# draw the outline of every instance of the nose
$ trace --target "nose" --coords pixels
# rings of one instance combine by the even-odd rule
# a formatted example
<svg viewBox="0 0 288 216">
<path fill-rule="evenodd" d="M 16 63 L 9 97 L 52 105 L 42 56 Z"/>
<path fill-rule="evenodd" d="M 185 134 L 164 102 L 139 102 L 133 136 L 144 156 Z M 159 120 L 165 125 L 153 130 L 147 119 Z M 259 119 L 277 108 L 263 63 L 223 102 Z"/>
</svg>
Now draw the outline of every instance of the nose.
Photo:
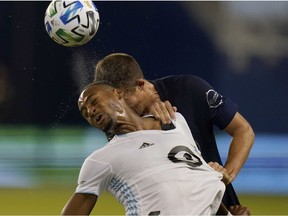
<svg viewBox="0 0 288 216">
<path fill-rule="evenodd" d="M 92 116 L 96 114 L 96 108 L 92 106 L 90 106 L 89 108 L 88 106 L 87 112 L 88 110 L 88 115 L 91 116 Z"/>
</svg>

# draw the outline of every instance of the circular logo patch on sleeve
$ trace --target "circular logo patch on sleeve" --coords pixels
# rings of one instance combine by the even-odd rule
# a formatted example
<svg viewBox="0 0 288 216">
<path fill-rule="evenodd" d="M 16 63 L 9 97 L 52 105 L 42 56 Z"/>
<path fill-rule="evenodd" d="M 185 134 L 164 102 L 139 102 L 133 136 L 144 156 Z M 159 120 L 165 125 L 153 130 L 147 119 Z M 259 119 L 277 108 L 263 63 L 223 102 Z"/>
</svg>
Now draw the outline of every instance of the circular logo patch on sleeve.
<svg viewBox="0 0 288 216">
<path fill-rule="evenodd" d="M 223 102 L 222 97 L 223 99 L 222 95 L 218 94 L 215 90 L 211 89 L 206 92 L 206 99 L 208 104 L 210 108 L 215 108 L 221 105 Z"/>
</svg>

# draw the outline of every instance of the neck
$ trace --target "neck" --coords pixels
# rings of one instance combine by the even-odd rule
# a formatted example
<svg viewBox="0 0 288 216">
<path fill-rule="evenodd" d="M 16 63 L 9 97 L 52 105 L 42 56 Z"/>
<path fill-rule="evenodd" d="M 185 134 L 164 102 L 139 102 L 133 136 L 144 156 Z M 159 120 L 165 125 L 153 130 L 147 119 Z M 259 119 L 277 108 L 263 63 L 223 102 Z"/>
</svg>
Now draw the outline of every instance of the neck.
<svg viewBox="0 0 288 216">
<path fill-rule="evenodd" d="M 137 131 L 144 130 L 160 130 L 161 128 L 160 121 L 159 121 L 154 118 L 148 118 L 150 117 L 144 118 L 140 117 L 137 115 L 133 113 L 130 113 L 129 118 L 126 119 L 125 122 L 118 124 L 115 134 L 124 134 Z"/>
<path fill-rule="evenodd" d="M 160 121 L 155 119 L 155 118 L 151 116 L 152 117 L 139 117 L 137 114 L 133 113 L 131 115 L 131 119 L 130 119 L 133 124 L 134 122 L 135 130 L 154 130 L 161 129 Z"/>
</svg>

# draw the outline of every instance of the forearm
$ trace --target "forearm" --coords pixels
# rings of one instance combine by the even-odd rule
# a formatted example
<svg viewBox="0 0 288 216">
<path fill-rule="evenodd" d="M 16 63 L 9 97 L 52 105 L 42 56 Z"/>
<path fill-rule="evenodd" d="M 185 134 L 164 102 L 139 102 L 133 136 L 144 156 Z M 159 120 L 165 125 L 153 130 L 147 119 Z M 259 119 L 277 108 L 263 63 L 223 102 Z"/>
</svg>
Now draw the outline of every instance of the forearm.
<svg viewBox="0 0 288 216">
<path fill-rule="evenodd" d="M 246 161 L 249 155 L 251 149 L 254 142 L 254 134 L 253 130 L 249 124 L 245 126 L 234 131 L 232 135 L 232 140 L 230 146 L 227 160 L 224 166 L 226 169 L 232 181 L 233 181 L 238 174 L 241 169 Z"/>
<path fill-rule="evenodd" d="M 63 209 L 61 213 L 61 215 L 89 215 L 94 207 L 94 204 L 95 206 L 97 200 L 97 196 L 96 195 L 88 194 L 74 194 L 67 203 Z"/>
</svg>

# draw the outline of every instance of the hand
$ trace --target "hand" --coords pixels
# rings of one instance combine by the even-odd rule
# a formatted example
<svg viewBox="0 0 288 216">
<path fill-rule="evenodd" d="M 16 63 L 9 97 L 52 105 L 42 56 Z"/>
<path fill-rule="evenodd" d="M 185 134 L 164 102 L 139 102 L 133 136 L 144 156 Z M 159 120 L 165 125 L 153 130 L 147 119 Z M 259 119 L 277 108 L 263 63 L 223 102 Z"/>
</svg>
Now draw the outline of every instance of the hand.
<svg viewBox="0 0 288 216">
<path fill-rule="evenodd" d="M 164 124 L 169 124 L 171 123 L 171 119 L 176 120 L 175 111 L 176 113 L 177 109 L 176 107 L 171 105 L 169 101 L 161 102 L 163 101 L 155 101 L 151 106 L 149 110 L 149 113 L 153 115 L 154 115 L 155 118 L 159 120 Z"/>
<path fill-rule="evenodd" d="M 235 206 L 230 206 L 228 210 L 229 210 L 229 212 L 233 215 L 240 215 L 247 216 L 251 215 L 250 211 L 247 207 L 240 205 L 233 205 Z"/>
<path fill-rule="evenodd" d="M 223 181 L 225 185 L 227 185 L 232 182 L 232 178 L 229 175 L 226 169 L 218 163 L 216 162 L 209 162 L 208 165 L 214 169 L 216 171 L 222 174 L 223 176 L 222 181 Z"/>
<path fill-rule="evenodd" d="M 112 125 L 110 129 L 112 133 L 117 135 L 124 134 L 136 131 L 138 130 L 134 122 L 130 120 L 127 120 L 127 116 L 125 115 L 118 115 L 116 118 L 116 122 L 114 118 L 114 123 L 112 123 Z"/>
</svg>

